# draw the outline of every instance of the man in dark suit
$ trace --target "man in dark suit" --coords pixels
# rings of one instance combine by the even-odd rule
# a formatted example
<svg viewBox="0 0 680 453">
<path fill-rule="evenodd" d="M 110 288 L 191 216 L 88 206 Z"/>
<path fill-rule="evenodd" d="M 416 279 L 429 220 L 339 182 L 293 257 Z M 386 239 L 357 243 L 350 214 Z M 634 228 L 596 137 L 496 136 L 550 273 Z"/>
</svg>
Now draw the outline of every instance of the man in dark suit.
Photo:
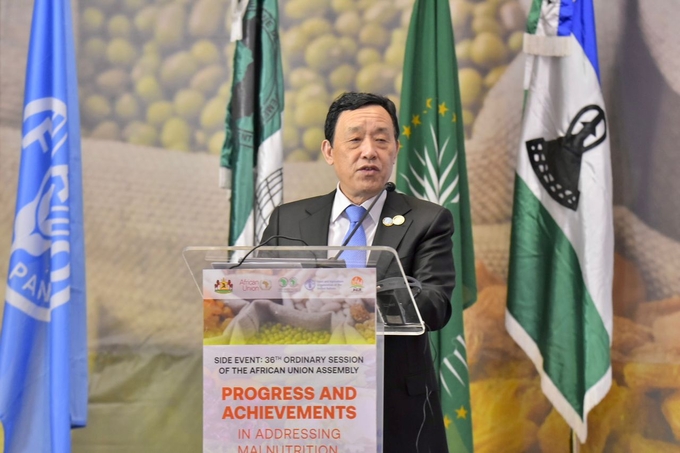
<svg viewBox="0 0 680 453">
<path fill-rule="evenodd" d="M 415 300 L 428 331 L 441 329 L 448 321 L 452 311 L 450 300 L 455 283 L 455 275 L 452 251 L 453 220 L 449 211 L 435 204 L 402 194 L 383 191 L 396 161 L 399 129 L 395 106 L 389 99 L 368 93 L 345 93 L 334 101 L 327 114 L 322 152 L 327 163 L 333 166 L 339 181 L 337 189 L 329 194 L 282 205 L 274 210 L 262 240 L 278 235 L 302 239 L 309 245 L 341 245 L 350 225 L 345 209 L 350 205 L 362 206 L 367 209 L 377 196 L 377 201 L 362 224 L 368 245 L 392 247 L 396 250 L 405 273 L 421 282 L 422 290 Z M 427 335 L 416 336 L 389 336 L 385 337 L 383 451 L 387 453 L 448 453 L 437 384 Z M 299 245 L 301 243 L 275 237 L 268 245 Z M 378 279 L 390 276 L 391 270 L 378 267 Z M 387 220 L 399 218 L 399 224 Z"/>
</svg>

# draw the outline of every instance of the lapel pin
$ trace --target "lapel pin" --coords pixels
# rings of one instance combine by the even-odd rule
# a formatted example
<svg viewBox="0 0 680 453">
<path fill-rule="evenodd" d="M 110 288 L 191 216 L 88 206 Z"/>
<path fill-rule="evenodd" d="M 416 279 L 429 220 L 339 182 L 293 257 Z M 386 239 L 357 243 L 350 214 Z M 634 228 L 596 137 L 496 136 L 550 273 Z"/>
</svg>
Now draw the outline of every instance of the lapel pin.
<svg viewBox="0 0 680 453">
<path fill-rule="evenodd" d="M 393 224 L 398 226 L 403 224 L 405 222 L 405 218 L 401 215 L 396 215 L 392 220 Z"/>
<path fill-rule="evenodd" d="M 384 218 L 383 218 L 382 222 L 384 226 L 389 227 L 393 225 L 394 223 L 392 218 L 390 217 L 386 217 Z"/>
</svg>

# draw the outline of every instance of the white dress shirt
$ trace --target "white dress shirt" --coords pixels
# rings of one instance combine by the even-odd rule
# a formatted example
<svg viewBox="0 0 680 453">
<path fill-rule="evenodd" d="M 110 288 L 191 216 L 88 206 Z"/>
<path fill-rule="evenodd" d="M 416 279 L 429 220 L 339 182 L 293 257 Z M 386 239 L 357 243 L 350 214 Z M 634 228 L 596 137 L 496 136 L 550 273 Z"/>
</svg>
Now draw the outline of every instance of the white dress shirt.
<svg viewBox="0 0 680 453">
<path fill-rule="evenodd" d="M 345 211 L 348 206 L 353 204 L 340 189 L 339 182 L 338 184 L 332 208 L 329 227 L 328 242 L 329 246 L 341 245 L 348 232 L 350 225 L 350 221 Z M 380 217 L 387 195 L 386 190 L 381 192 L 377 201 L 362 223 L 365 233 L 368 246 L 372 245 L 375 235 Z M 367 210 L 375 198 L 374 196 L 360 205 Z M 330 252 L 329 257 L 333 256 L 338 252 Z"/>
</svg>

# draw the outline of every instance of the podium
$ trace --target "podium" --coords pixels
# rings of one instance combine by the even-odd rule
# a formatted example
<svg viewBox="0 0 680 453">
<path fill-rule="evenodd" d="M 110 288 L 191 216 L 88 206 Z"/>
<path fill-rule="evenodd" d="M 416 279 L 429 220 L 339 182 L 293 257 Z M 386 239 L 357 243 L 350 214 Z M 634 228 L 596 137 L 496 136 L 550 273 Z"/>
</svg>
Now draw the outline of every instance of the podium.
<svg viewBox="0 0 680 453">
<path fill-rule="evenodd" d="M 274 453 L 292 451 L 321 452 L 382 452 L 383 352 L 385 335 L 421 335 L 426 331 L 413 296 L 419 292 L 419 283 L 405 276 L 396 251 L 388 247 L 308 247 L 277 246 L 273 247 L 188 247 L 182 253 L 204 304 L 203 452 L 228 451 L 251 453 Z M 344 258 L 357 251 L 366 252 L 366 267 L 348 267 Z"/>
</svg>

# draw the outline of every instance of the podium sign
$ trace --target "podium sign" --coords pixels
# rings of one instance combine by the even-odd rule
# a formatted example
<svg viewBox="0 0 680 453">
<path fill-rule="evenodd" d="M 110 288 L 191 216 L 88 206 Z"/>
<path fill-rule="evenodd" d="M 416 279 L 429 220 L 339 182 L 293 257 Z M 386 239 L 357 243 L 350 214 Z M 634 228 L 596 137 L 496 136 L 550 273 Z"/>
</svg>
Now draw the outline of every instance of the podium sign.
<svg viewBox="0 0 680 453">
<path fill-rule="evenodd" d="M 377 452 L 378 415 L 378 377 L 379 357 L 376 336 L 376 270 L 369 268 L 288 268 L 260 269 L 237 268 L 233 269 L 207 269 L 203 271 L 204 323 L 204 361 L 203 452 L 225 451 L 251 453 L 307 452 L 312 453 Z"/>
<path fill-rule="evenodd" d="M 204 365 L 203 452 L 211 453 L 373 453 L 382 451 L 383 385 L 383 356 L 385 335 L 422 335 L 425 329 L 413 294 L 420 291 L 419 283 L 405 276 L 397 252 L 390 247 L 279 246 L 275 247 L 186 247 L 183 256 L 203 300 L 204 322 Z M 365 268 L 346 268 L 343 253 L 351 250 L 364 250 L 368 258 Z"/>
<path fill-rule="evenodd" d="M 211 269 L 280 269 L 284 268 L 313 269 L 332 269 L 345 268 L 341 253 L 351 250 L 363 250 L 369 254 L 366 268 L 375 269 L 376 277 L 378 323 L 384 322 L 384 329 L 378 330 L 377 335 L 421 335 L 425 333 L 425 327 L 414 299 L 413 291 L 420 292 L 419 284 L 405 277 L 399 258 L 394 249 L 382 246 L 358 247 L 318 246 L 291 247 L 293 246 L 259 247 L 255 254 L 252 247 L 233 246 L 235 247 L 188 247 L 184 249 L 183 256 L 196 284 L 199 294 L 203 295 L 203 271 Z"/>
</svg>

